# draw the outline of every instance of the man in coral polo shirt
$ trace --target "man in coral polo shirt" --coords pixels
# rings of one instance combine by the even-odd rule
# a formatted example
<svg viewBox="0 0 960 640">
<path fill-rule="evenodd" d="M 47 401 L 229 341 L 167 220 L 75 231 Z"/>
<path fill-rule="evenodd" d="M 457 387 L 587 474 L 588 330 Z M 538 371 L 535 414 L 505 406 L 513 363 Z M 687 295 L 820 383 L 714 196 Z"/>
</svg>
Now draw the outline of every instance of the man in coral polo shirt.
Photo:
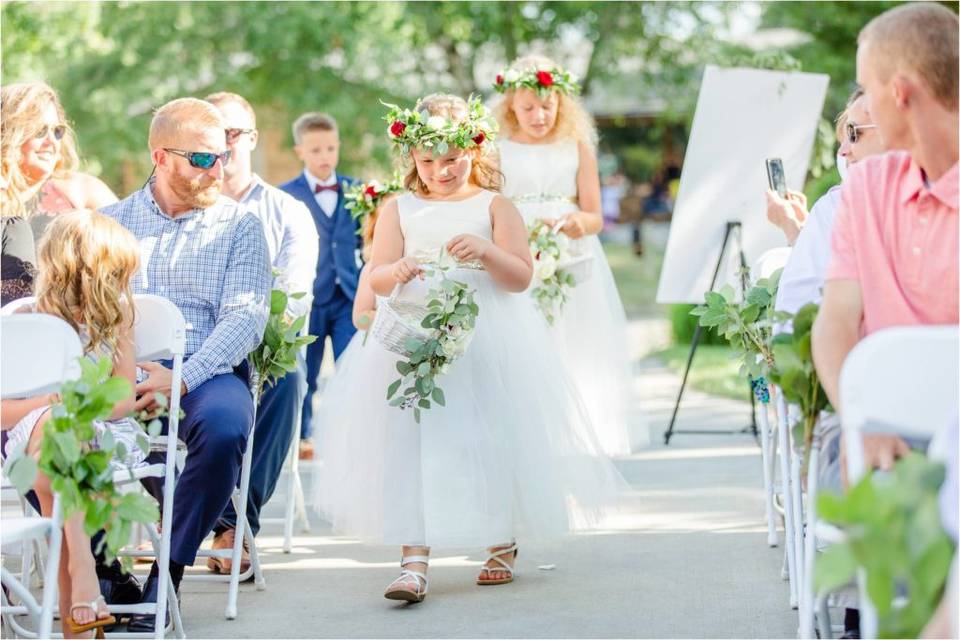
<svg viewBox="0 0 960 640">
<path fill-rule="evenodd" d="M 820 312 L 813 333 L 813 355 L 819 376 L 832 405 L 842 414 L 837 382 L 846 355 L 863 336 L 891 326 L 958 323 L 958 53 L 958 18 L 950 9 L 932 3 L 906 4 L 876 17 L 860 32 L 856 75 L 868 101 L 868 109 L 888 149 L 900 150 L 866 159 L 853 168 L 844 185 L 832 239 L 832 257 Z M 871 436 L 865 439 L 866 464 L 886 469 L 909 448 L 901 439 L 890 436 Z"/>
</svg>

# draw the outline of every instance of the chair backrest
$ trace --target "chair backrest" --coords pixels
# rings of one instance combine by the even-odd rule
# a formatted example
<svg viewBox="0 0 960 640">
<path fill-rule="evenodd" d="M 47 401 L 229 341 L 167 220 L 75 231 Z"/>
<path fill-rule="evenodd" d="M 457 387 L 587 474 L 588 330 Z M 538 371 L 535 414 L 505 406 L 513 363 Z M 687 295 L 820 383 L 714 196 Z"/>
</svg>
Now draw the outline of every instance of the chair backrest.
<svg viewBox="0 0 960 640">
<path fill-rule="evenodd" d="M 62 319 L 47 314 L 26 313 L 6 315 L 0 318 L 0 341 L 2 345 L 0 361 L 0 386 L 0 398 L 23 398 L 52 392 L 60 388 L 65 381 L 78 378 L 80 374 L 79 358 L 83 356 L 82 344 L 76 332 Z"/>
<path fill-rule="evenodd" d="M 178 307 L 168 299 L 150 294 L 139 294 L 134 296 L 136 309 L 134 331 L 138 361 L 172 359 L 177 355 L 184 355 L 185 345 L 186 322 Z"/>
<path fill-rule="evenodd" d="M 840 375 L 839 390 L 844 429 L 854 429 L 862 432 L 891 433 L 909 437 L 930 438 L 957 417 L 960 382 L 960 360 L 958 356 L 960 329 L 957 325 L 900 327 L 879 331 L 861 340 L 846 358 Z"/>
<path fill-rule="evenodd" d="M 754 282 L 762 278 L 768 278 L 778 269 L 784 268 L 791 254 L 791 247 L 780 247 L 772 249 L 766 251 L 757 258 L 751 270 L 751 277 Z"/>
<path fill-rule="evenodd" d="M 10 301 L 0 309 L 0 315 L 10 315 L 18 312 L 22 308 L 32 306 L 36 300 L 34 296 L 29 296 Z"/>
</svg>

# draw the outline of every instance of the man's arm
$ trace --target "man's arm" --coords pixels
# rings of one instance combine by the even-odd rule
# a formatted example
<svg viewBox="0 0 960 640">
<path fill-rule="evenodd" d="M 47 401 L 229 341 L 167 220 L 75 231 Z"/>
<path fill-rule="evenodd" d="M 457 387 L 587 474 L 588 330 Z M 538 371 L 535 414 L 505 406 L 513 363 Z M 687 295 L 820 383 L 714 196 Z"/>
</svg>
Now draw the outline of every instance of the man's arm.
<svg viewBox="0 0 960 640">
<path fill-rule="evenodd" d="M 283 199 L 283 237 L 277 260 L 277 266 L 282 272 L 277 279 L 277 286 L 288 293 L 302 292 L 308 294 L 299 299 L 290 298 L 288 302 L 288 310 L 295 317 L 309 313 L 312 301 L 313 286 L 317 267 L 319 248 L 319 240 L 314 221 L 305 205 L 291 197 Z"/>
<path fill-rule="evenodd" d="M 812 351 L 815 367 L 821 383 L 832 405 L 837 412 L 841 413 L 838 385 L 840 372 L 844 361 L 859 339 L 863 308 L 860 286 L 856 280 L 828 280 L 824 286 L 822 303 L 812 331 Z"/>
<path fill-rule="evenodd" d="M 183 366 L 183 380 L 189 392 L 212 377 L 217 369 L 224 365 L 232 366 L 243 360 L 261 342 L 269 312 L 269 295 L 272 279 L 266 240 L 259 220 L 252 214 L 247 213 L 239 222 L 232 243 L 215 328 L 199 348 Z"/>
</svg>

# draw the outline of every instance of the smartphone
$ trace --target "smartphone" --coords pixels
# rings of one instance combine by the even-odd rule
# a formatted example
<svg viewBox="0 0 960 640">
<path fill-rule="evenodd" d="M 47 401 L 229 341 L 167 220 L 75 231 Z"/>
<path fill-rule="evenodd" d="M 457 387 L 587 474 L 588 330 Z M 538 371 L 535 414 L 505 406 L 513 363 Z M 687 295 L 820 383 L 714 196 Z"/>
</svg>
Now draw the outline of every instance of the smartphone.
<svg viewBox="0 0 960 640">
<path fill-rule="evenodd" d="M 769 185 L 772 190 L 776 191 L 781 198 L 787 198 L 787 188 L 782 161 L 780 158 L 770 158 L 765 161 Z"/>
</svg>

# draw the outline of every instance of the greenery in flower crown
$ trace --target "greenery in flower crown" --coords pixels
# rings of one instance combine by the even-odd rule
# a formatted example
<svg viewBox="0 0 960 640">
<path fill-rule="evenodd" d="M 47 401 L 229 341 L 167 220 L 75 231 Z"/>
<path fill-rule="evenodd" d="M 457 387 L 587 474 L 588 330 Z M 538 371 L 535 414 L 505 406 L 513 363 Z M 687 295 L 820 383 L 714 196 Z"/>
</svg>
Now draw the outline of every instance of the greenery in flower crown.
<svg viewBox="0 0 960 640">
<path fill-rule="evenodd" d="M 549 69 L 528 68 L 522 71 L 510 68 L 503 70 L 495 78 L 494 89 L 498 92 L 503 93 L 509 90 L 525 88 L 535 91 L 540 98 L 545 98 L 552 91 L 570 95 L 575 95 L 580 93 L 581 88 L 575 75 L 559 67 L 554 67 Z"/>
<path fill-rule="evenodd" d="M 396 174 L 391 181 L 384 183 L 374 180 L 352 186 L 344 195 L 346 203 L 346 208 L 350 210 L 352 218 L 359 222 L 357 233 L 361 234 L 369 217 L 376 209 L 387 195 L 400 192 L 405 190 L 402 179 Z"/>
<path fill-rule="evenodd" d="M 538 221 L 529 226 L 529 245 L 534 264 L 535 276 L 540 283 L 531 290 L 535 303 L 550 325 L 553 325 L 568 300 L 570 291 L 576 284 L 572 274 L 558 266 L 568 255 L 568 239 L 545 222 Z"/>
<path fill-rule="evenodd" d="M 431 408 L 432 403 L 445 407 L 445 398 L 442 390 L 436 383 L 436 378 L 447 372 L 449 365 L 465 353 L 471 341 L 479 312 L 479 307 L 473 299 L 474 292 L 467 284 L 447 278 L 442 258 L 437 270 L 440 276 L 439 285 L 428 292 L 426 305 L 428 312 L 421 322 L 421 327 L 429 331 L 421 338 L 409 338 L 404 346 L 408 353 L 407 357 L 397 361 L 396 368 L 402 377 L 390 384 L 387 390 L 388 405 L 402 408 L 413 408 L 415 422 L 419 424 L 422 410 Z"/>
<path fill-rule="evenodd" d="M 429 150 L 437 155 L 446 154 L 452 146 L 463 149 L 478 148 L 487 148 L 494 139 L 499 125 L 478 97 L 472 96 L 467 100 L 467 117 L 459 122 L 453 122 L 440 115 L 432 115 L 425 109 L 420 108 L 420 103 L 413 109 L 405 109 L 393 104 L 383 103 L 390 110 L 384 119 L 389 123 L 388 133 L 395 146 L 405 155 L 415 148 Z"/>
</svg>

